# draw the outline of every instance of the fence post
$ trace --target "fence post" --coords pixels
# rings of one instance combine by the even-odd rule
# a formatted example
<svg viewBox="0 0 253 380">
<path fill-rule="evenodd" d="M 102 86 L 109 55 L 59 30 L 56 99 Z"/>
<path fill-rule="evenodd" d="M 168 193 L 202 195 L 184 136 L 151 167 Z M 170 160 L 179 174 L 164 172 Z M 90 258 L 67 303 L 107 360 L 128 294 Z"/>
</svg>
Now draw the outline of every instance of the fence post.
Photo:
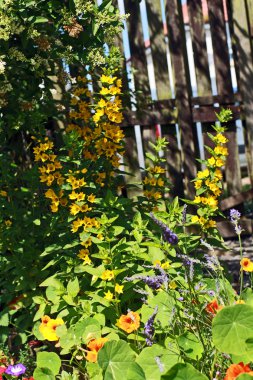
<svg viewBox="0 0 253 380">
<path fill-rule="evenodd" d="M 252 15 L 252 2 L 237 0 L 232 0 L 233 23 L 235 47 L 237 52 L 239 75 L 239 87 L 243 100 L 244 112 L 246 120 L 245 138 L 248 167 L 248 171 L 251 182 L 251 186 L 253 186 L 253 59 L 251 33 L 248 16 L 250 10 Z M 252 27 L 253 23 L 253 20 L 250 20 Z M 248 8 L 250 4 L 251 8 Z"/>
<path fill-rule="evenodd" d="M 174 68 L 175 78 L 176 105 L 178 110 L 178 119 L 182 149 L 182 158 L 184 173 L 185 189 L 188 197 L 193 198 L 195 194 L 193 183 L 191 181 L 196 175 L 196 148 L 196 135 L 193 130 L 193 121 L 191 105 L 190 101 L 191 93 L 190 79 L 186 47 L 184 24 L 182 12 L 181 0 L 166 0 L 166 16 L 168 28 L 169 42 L 170 49 L 172 56 L 172 63 Z"/>
</svg>

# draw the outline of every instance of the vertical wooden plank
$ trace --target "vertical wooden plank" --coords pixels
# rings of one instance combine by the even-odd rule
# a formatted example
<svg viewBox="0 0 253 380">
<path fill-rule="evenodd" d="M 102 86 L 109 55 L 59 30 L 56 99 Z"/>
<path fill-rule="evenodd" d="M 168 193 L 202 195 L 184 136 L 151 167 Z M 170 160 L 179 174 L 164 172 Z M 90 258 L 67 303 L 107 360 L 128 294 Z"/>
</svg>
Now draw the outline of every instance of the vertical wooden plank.
<svg viewBox="0 0 253 380">
<path fill-rule="evenodd" d="M 140 183 L 142 179 L 141 176 L 141 172 L 139 166 L 138 158 L 137 147 L 135 136 L 134 127 L 130 127 L 124 128 L 125 138 L 124 140 L 125 144 L 125 153 L 123 158 L 125 167 L 125 171 L 132 175 L 125 175 L 124 181 L 126 186 L 126 192 L 128 197 L 131 198 L 136 195 L 140 195 L 141 190 L 139 190 L 131 186 L 128 188 L 129 184 Z"/>
<path fill-rule="evenodd" d="M 253 0 L 247 0 L 245 4 L 247 8 L 247 13 L 249 25 L 250 33 L 250 34 L 253 39 Z M 252 51 L 253 49 L 253 40 L 251 41 L 252 43 Z"/>
<path fill-rule="evenodd" d="M 184 198 L 184 188 L 182 174 L 182 160 L 181 153 L 178 146 L 177 142 L 176 129 L 175 125 L 171 125 L 167 126 L 162 126 L 162 134 L 169 142 L 168 147 L 165 152 L 166 162 L 166 166 L 167 176 L 172 185 L 170 192 L 170 196 L 173 197 L 177 196 L 180 198 Z"/>
<path fill-rule="evenodd" d="M 166 49 L 165 38 L 163 28 L 162 14 L 161 9 L 161 5 L 160 0 L 146 0 L 147 13 L 149 28 L 151 49 L 154 67 L 155 77 L 156 84 L 157 96 L 159 100 L 167 99 L 171 98 L 171 92 L 167 62 Z"/>
<path fill-rule="evenodd" d="M 228 195 L 234 195 L 238 193 L 242 190 L 242 186 L 240 166 L 238 147 L 237 136 L 236 131 L 236 127 L 233 123 L 229 123 L 228 130 L 225 134 L 228 140 L 227 146 L 229 155 L 226 161 L 225 171 L 226 175 L 226 180 Z"/>
<path fill-rule="evenodd" d="M 175 74 L 176 100 L 176 104 L 178 111 L 178 117 L 181 139 L 184 175 L 186 194 L 191 198 L 193 198 L 195 194 L 193 183 L 191 181 L 196 175 L 197 169 L 196 171 L 195 151 L 196 141 L 194 141 L 192 111 L 190 101 L 191 92 L 189 72 L 187 57 L 185 35 L 182 11 L 181 0 L 166 0 L 166 16 L 169 33 L 169 44 L 172 55 L 172 63 L 174 67 Z"/>
<path fill-rule="evenodd" d="M 207 96 L 211 95 L 211 84 L 209 68 L 205 35 L 204 25 L 204 21 L 202 7 L 202 0 L 188 0 L 187 5 L 188 3 L 189 21 L 191 30 L 194 59 L 196 75 L 198 96 Z"/>
<path fill-rule="evenodd" d="M 216 77 L 217 87 L 218 91 L 218 95 L 228 95 L 233 93 L 232 83 L 230 69 L 229 55 L 227 43 L 226 29 L 225 22 L 223 6 L 223 0 L 208 0 L 208 6 L 210 26 L 211 31 L 213 48 Z"/>
<path fill-rule="evenodd" d="M 233 23 L 234 27 L 234 38 L 237 54 L 239 73 L 239 87 L 243 98 L 244 110 L 246 121 L 245 140 L 247 152 L 247 157 L 248 171 L 252 187 L 253 185 L 253 71 L 252 44 L 249 26 L 247 20 L 247 10 L 245 6 L 246 3 L 239 0 L 232 0 Z"/>
<path fill-rule="evenodd" d="M 135 87 L 137 98 L 143 102 L 145 98 L 150 97 L 150 89 L 148 77 L 147 65 L 145 49 L 142 29 L 141 20 L 139 1 L 133 0 L 125 0 L 125 10 L 128 15 L 129 13 L 128 22 L 129 41 L 130 45 L 131 61 L 134 77 Z"/>
</svg>

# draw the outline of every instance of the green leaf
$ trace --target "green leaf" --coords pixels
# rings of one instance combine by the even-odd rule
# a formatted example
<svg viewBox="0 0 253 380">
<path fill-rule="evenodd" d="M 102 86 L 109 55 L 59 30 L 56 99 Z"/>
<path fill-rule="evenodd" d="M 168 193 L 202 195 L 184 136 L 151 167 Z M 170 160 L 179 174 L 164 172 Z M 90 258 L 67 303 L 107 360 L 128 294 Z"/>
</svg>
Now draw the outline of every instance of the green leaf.
<svg viewBox="0 0 253 380">
<path fill-rule="evenodd" d="M 160 321 L 161 325 L 162 328 L 166 328 L 168 325 L 170 320 L 171 314 L 173 308 L 174 302 L 173 298 L 166 293 L 165 291 L 162 291 L 158 293 L 158 294 L 151 298 L 149 298 L 148 305 L 144 304 L 141 309 L 142 321 L 144 323 L 146 323 L 149 318 L 150 317 L 152 308 L 155 309 L 156 306 L 158 306 L 158 312 L 156 317 L 156 321 Z"/>
<path fill-rule="evenodd" d="M 177 363 L 179 359 L 179 355 L 176 354 L 156 344 L 151 347 L 147 347 L 143 349 L 138 357 L 137 356 L 136 362 L 141 366 L 144 371 L 147 380 L 159 380 L 162 373 L 167 372 L 171 367 Z M 160 368 L 159 367 L 156 360 L 157 356 L 159 358 Z"/>
<path fill-rule="evenodd" d="M 4 311 L 0 313 L 0 326 L 8 326 L 9 324 L 9 319 L 8 310 L 4 310 Z"/>
<path fill-rule="evenodd" d="M 195 359 L 200 359 L 202 355 L 204 350 L 202 345 L 201 343 L 195 335 L 191 333 L 186 331 L 186 332 L 177 338 L 177 341 L 179 346 L 184 352 L 186 356 L 192 359 L 197 360 Z"/>
<path fill-rule="evenodd" d="M 40 368 L 46 368 L 50 369 L 54 376 L 55 375 L 56 376 L 59 372 L 61 365 L 61 360 L 59 356 L 56 353 L 52 352 L 38 352 L 37 355 L 37 366 Z"/>
<path fill-rule="evenodd" d="M 61 281 L 56 278 L 56 275 L 54 275 L 48 278 L 39 285 L 39 286 L 44 287 L 51 286 L 59 290 L 63 290 L 65 289 L 64 286 Z"/>
<path fill-rule="evenodd" d="M 208 380 L 206 376 L 202 374 L 193 367 L 192 365 L 188 364 L 179 363 L 175 365 L 164 375 L 162 377 L 163 380 Z"/>
<path fill-rule="evenodd" d="M 35 225 L 40 226 L 41 224 L 41 220 L 39 219 L 35 219 L 33 222 Z"/>
<path fill-rule="evenodd" d="M 80 290 L 78 278 L 76 276 L 74 280 L 70 280 L 68 283 L 67 287 L 67 291 L 70 296 L 74 298 L 75 297 L 76 297 Z"/>
<path fill-rule="evenodd" d="M 48 368 L 36 368 L 34 372 L 33 371 L 33 376 L 35 380 L 55 380 L 55 377 L 52 371 Z"/>
<path fill-rule="evenodd" d="M 242 374 L 237 377 L 236 376 L 236 380 L 252 380 L 252 376 L 247 374 L 248 373 L 243 373 L 245 374 Z"/>
<path fill-rule="evenodd" d="M 126 378 L 126 373 L 130 365 L 134 363 L 135 359 L 135 354 L 127 343 L 122 340 L 117 341 L 112 341 L 106 342 L 98 354 L 98 365 L 102 368 L 103 372 L 104 380 L 121 380 Z"/>
<path fill-rule="evenodd" d="M 146 380 L 146 377 L 144 372 L 140 365 L 139 365 L 135 362 L 133 363 L 131 363 L 128 365 L 125 379 L 128 380 Z M 108 380 L 111 378 L 112 377 L 108 377 Z"/>
<path fill-rule="evenodd" d="M 36 24 L 41 23 L 47 23 L 48 22 L 48 18 L 47 18 L 40 16 L 38 17 L 36 17 L 36 19 L 34 23 Z"/>
<path fill-rule="evenodd" d="M 253 307 L 245 304 L 237 304 L 239 305 L 228 306 L 223 309 L 217 314 L 213 320 L 212 326 L 213 342 L 216 347 L 221 351 L 231 354 L 240 355 L 251 351 L 253 356 L 253 349 L 247 345 L 246 340 L 252 338 L 253 338 Z"/>
<path fill-rule="evenodd" d="M 36 321 L 40 319 L 44 314 L 44 313 L 46 306 L 46 302 L 45 304 L 44 302 L 40 304 L 39 308 L 34 316 L 33 321 Z"/>
</svg>

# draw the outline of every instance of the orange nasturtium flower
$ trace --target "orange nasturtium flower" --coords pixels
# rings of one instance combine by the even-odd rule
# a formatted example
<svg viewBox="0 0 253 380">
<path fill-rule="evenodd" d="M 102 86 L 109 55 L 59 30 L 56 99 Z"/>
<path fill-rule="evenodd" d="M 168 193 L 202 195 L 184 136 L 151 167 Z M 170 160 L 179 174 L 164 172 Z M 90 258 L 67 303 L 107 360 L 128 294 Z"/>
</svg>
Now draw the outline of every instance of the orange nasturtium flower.
<svg viewBox="0 0 253 380">
<path fill-rule="evenodd" d="M 57 341 L 60 339 L 59 338 L 56 333 L 56 328 L 59 326 L 64 324 L 64 322 L 61 318 L 53 319 L 52 319 L 48 316 L 46 315 L 41 318 L 42 322 L 39 327 L 39 330 L 45 339 L 49 341 Z"/>
<path fill-rule="evenodd" d="M 223 306 L 219 305 L 216 299 L 213 300 L 209 303 L 207 305 L 205 309 L 207 312 L 214 315 L 215 314 L 223 308 Z"/>
<path fill-rule="evenodd" d="M 89 351 L 87 351 L 86 357 L 85 357 L 87 361 L 95 363 L 97 360 L 98 351 L 101 349 L 108 340 L 108 338 L 97 338 L 99 339 L 94 339 L 89 342 L 87 346 L 87 349 L 88 347 Z"/>
<path fill-rule="evenodd" d="M 253 272 L 253 263 L 250 259 L 246 258 L 244 258 L 240 261 L 241 269 L 242 270 L 248 272 Z"/>
<path fill-rule="evenodd" d="M 128 333 L 130 333 L 138 329 L 140 325 L 140 317 L 138 313 L 137 312 L 129 311 L 127 315 L 121 315 L 116 324 L 117 326 L 123 330 Z"/>
<path fill-rule="evenodd" d="M 241 362 L 237 364 L 233 364 L 227 369 L 225 378 L 223 379 L 226 380 L 233 380 L 237 379 L 238 376 L 243 373 L 247 373 L 248 375 L 253 376 L 253 370 L 252 372 L 249 366 L 250 365 L 246 365 L 242 362 Z"/>
</svg>

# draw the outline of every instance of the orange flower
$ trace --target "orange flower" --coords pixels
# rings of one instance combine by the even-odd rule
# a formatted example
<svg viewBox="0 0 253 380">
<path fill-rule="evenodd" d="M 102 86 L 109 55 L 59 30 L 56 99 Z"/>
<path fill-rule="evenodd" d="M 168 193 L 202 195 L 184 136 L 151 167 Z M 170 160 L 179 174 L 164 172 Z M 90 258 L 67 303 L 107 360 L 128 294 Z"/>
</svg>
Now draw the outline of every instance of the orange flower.
<svg viewBox="0 0 253 380">
<path fill-rule="evenodd" d="M 121 316 L 117 322 L 116 325 L 123 330 L 128 333 L 130 333 L 138 329 L 140 325 L 140 318 L 139 314 L 135 312 L 129 311 L 127 315 L 121 315 Z"/>
<path fill-rule="evenodd" d="M 240 261 L 241 269 L 242 270 L 243 270 L 247 272 L 253 272 L 253 263 L 250 259 L 246 258 L 244 258 Z"/>
<path fill-rule="evenodd" d="M 208 304 L 205 309 L 208 313 L 210 313 L 214 315 L 215 314 L 224 307 L 220 305 L 219 306 L 217 300 L 215 299 L 209 303 Z"/>
<path fill-rule="evenodd" d="M 87 346 L 87 348 L 91 351 L 87 351 L 86 357 L 85 357 L 87 361 L 95 363 L 97 360 L 98 351 L 101 349 L 108 340 L 108 338 L 97 338 L 99 339 L 94 339 L 89 342 Z"/>
<path fill-rule="evenodd" d="M 238 376 L 243 373 L 247 373 L 249 375 L 253 376 L 253 372 L 250 368 L 249 365 L 244 365 L 243 361 L 238 364 L 233 364 L 227 369 L 225 378 L 223 379 L 226 380 L 233 380 L 237 379 Z"/>
</svg>

